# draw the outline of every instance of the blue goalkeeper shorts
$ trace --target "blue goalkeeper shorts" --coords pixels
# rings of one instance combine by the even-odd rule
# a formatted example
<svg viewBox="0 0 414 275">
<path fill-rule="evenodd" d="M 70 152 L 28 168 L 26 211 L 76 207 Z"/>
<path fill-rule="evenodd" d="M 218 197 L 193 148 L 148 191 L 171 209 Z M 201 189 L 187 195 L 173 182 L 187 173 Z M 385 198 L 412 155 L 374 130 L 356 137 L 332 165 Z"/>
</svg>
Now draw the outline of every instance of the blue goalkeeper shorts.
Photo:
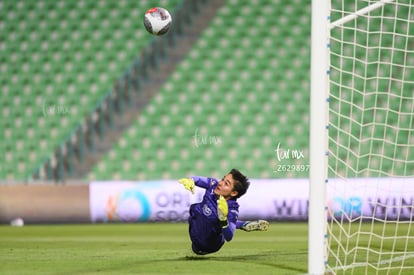
<svg viewBox="0 0 414 275">
<path fill-rule="evenodd" d="M 189 226 L 189 232 L 190 238 L 192 242 L 192 248 L 193 252 L 199 255 L 203 255 L 216 252 L 222 247 L 225 241 L 223 236 L 221 227 L 217 219 L 212 220 L 199 213 L 195 211 L 192 211 L 192 207 L 190 207 L 190 216 L 188 220 Z"/>
</svg>

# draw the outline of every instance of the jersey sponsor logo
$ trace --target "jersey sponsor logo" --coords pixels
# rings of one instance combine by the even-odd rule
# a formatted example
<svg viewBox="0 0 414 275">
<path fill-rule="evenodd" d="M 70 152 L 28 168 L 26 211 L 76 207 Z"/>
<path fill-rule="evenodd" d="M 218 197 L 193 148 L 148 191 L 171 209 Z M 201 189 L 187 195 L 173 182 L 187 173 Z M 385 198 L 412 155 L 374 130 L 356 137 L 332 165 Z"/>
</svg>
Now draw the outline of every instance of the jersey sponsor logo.
<svg viewBox="0 0 414 275">
<path fill-rule="evenodd" d="M 204 204 L 203 207 L 203 214 L 206 216 L 210 216 L 212 214 L 212 210 L 209 208 L 207 204 Z"/>
</svg>

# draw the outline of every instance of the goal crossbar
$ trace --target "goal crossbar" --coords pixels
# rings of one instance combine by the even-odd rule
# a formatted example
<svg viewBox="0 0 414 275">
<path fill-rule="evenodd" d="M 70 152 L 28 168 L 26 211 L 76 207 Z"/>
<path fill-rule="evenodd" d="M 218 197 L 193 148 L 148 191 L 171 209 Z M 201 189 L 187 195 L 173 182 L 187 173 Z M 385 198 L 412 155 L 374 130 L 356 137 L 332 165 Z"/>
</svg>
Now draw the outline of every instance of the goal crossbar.
<svg viewBox="0 0 414 275">
<path fill-rule="evenodd" d="M 341 26 L 342 25 L 357 18 L 358 17 L 368 13 L 381 7 L 385 5 L 386 4 L 393 2 L 395 0 L 382 0 L 378 2 L 377 2 L 357 11 L 346 16 L 335 21 L 330 24 L 330 29 Z"/>
</svg>

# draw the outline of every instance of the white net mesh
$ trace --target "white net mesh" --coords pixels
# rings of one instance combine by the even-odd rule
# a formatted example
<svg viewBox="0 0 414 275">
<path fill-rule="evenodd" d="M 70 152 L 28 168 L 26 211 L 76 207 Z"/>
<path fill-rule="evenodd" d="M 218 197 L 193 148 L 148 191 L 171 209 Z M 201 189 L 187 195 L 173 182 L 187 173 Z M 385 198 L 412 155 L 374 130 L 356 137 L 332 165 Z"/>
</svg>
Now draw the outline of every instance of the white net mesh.
<svg viewBox="0 0 414 275">
<path fill-rule="evenodd" d="M 391 274 L 407 272 L 410 267 L 414 273 L 414 231 L 411 227 L 414 204 L 414 8 L 411 0 L 397 1 L 332 1 L 331 20 L 335 26 L 331 29 L 330 49 L 329 157 L 328 170 L 330 179 L 327 188 L 329 198 L 328 249 L 328 270 L 338 273 L 355 274 L 384 274 L 385 270 Z"/>
</svg>

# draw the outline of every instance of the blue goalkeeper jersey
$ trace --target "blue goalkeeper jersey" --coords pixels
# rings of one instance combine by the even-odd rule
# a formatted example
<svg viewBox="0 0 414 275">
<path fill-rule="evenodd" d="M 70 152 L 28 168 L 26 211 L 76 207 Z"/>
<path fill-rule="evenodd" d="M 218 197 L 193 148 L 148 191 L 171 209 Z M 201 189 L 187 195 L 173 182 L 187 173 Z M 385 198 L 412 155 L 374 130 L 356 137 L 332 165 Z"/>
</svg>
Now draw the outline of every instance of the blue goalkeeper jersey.
<svg viewBox="0 0 414 275">
<path fill-rule="evenodd" d="M 229 210 L 228 215 L 228 226 L 224 228 L 221 227 L 217 211 L 217 202 L 218 196 L 214 194 L 214 190 L 218 184 L 218 180 L 214 178 L 210 178 L 194 176 L 192 178 L 197 186 L 206 189 L 205 193 L 201 202 L 192 204 L 190 208 L 189 225 L 189 232 L 194 248 L 201 252 L 210 253 L 218 251 L 225 242 L 231 240 L 235 232 L 239 206 L 236 200 L 227 200 Z"/>
</svg>

